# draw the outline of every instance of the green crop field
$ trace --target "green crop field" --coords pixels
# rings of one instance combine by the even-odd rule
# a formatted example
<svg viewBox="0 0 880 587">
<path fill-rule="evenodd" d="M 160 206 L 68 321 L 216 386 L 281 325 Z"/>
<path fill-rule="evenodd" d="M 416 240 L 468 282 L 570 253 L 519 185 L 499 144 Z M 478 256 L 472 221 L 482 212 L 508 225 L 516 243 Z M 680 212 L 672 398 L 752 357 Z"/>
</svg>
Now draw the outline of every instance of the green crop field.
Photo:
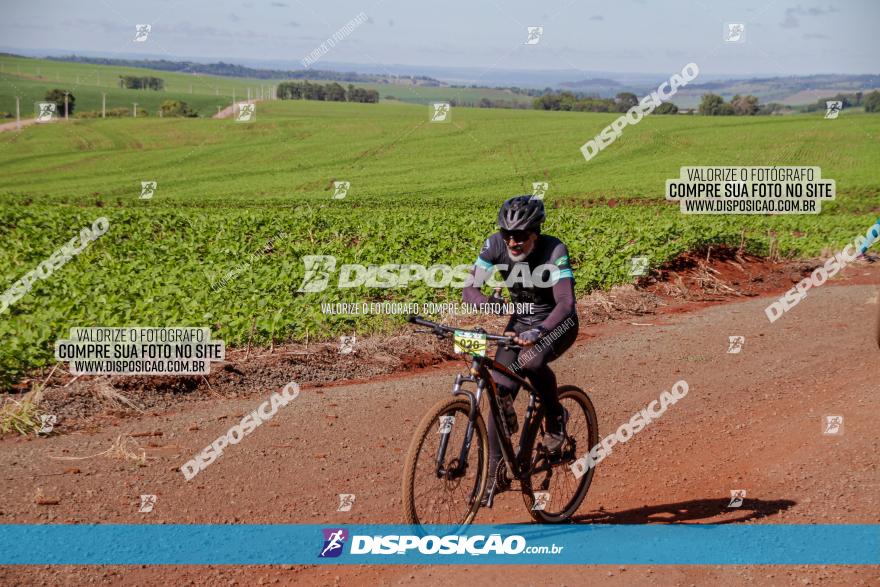
<svg viewBox="0 0 880 587">
<path fill-rule="evenodd" d="M 0 135 L 0 287 L 4 291 L 101 215 L 109 219 L 110 230 L 0 314 L 0 380 L 7 384 L 35 366 L 51 364 L 53 343 L 73 326 L 211 326 L 213 336 L 233 345 L 258 342 L 328 338 L 342 333 L 387 331 L 400 325 L 400 316 L 322 316 L 320 302 L 392 300 L 410 302 L 458 300 L 459 290 L 420 287 L 329 289 L 320 293 L 299 293 L 305 255 L 335 255 L 339 263 L 470 264 L 493 227 L 498 204 L 511 195 L 531 192 L 532 181 L 549 181 L 547 233 L 561 237 L 570 247 L 579 293 L 629 281 L 628 258 L 648 254 L 654 267 L 684 251 L 716 243 L 739 245 L 743 237 L 750 252 L 766 253 L 773 240 L 787 256 L 813 256 L 841 246 L 871 226 L 880 208 L 880 181 L 874 172 L 880 159 L 880 116 L 845 112 L 838 120 L 823 120 L 822 114 L 774 117 L 649 116 L 587 163 L 578 148 L 616 117 L 606 114 L 453 108 L 451 123 L 429 123 L 427 106 L 390 103 L 360 104 L 297 101 L 259 103 L 255 123 L 205 119 L 93 119 L 39 125 Z M 820 216 L 685 216 L 663 198 L 665 179 L 678 176 L 681 165 L 810 165 L 837 182 L 837 202 L 825 204 Z M 332 200 L 333 180 L 352 183 L 345 199 Z M 139 200 L 140 181 L 158 182 L 154 198 Z M 235 276 L 221 287 L 210 287 L 230 271 Z M 271 252 L 257 254 L 273 238 Z"/>
</svg>

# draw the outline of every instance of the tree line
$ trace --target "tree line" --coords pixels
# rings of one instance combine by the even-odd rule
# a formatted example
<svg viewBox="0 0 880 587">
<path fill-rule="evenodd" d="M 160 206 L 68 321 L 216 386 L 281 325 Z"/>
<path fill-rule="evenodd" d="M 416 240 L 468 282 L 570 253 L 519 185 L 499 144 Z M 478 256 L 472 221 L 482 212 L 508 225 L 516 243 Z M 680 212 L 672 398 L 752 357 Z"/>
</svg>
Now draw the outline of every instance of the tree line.
<svg viewBox="0 0 880 587">
<path fill-rule="evenodd" d="M 593 96 L 585 96 L 568 91 L 563 91 L 556 93 L 547 93 L 533 100 L 533 108 L 539 110 L 585 111 L 590 112 L 618 112 L 623 113 L 639 103 L 639 99 L 635 94 L 628 92 L 621 92 L 614 98 L 601 98 Z M 670 102 L 664 102 L 653 111 L 657 114 L 676 114 L 679 108 Z"/>
<path fill-rule="evenodd" d="M 187 61 L 118 59 L 77 56 L 73 55 L 64 57 L 48 57 L 49 60 L 126 67 L 134 67 L 173 72 L 206 74 L 229 77 L 264 79 L 302 79 L 306 78 L 365 83 L 380 83 L 387 80 L 406 81 L 416 85 L 443 85 L 437 79 L 426 76 L 371 74 L 361 74 L 354 72 L 341 72 L 315 69 L 295 70 L 260 69 L 222 62 L 206 64 Z"/>
<path fill-rule="evenodd" d="M 838 101 L 842 102 L 843 108 L 847 108 L 860 106 L 864 107 L 865 112 L 880 112 L 880 91 L 874 91 L 867 94 L 862 92 L 846 93 L 839 93 L 832 97 L 820 98 L 816 103 L 804 107 L 802 111 L 809 112 L 825 110 L 827 101 Z"/>
<path fill-rule="evenodd" d="M 163 79 L 151 76 L 119 76 L 119 86 L 128 89 L 149 89 L 158 91 L 164 89 L 164 81 Z"/>
<path fill-rule="evenodd" d="M 350 83 L 346 88 L 335 82 L 324 84 L 305 82 L 282 82 L 277 87 L 277 98 L 284 100 L 297 99 L 346 102 L 377 103 L 380 97 L 379 92 L 375 90 L 356 87 Z"/>
<path fill-rule="evenodd" d="M 745 96 L 737 95 L 733 96 L 728 104 L 722 97 L 714 94 L 706 94 L 702 98 L 698 111 L 704 115 L 759 115 L 774 114 L 779 112 L 792 111 L 791 107 L 775 103 L 760 105 L 757 97 L 750 95 Z M 826 101 L 841 101 L 844 108 L 863 106 L 866 113 L 880 112 L 880 91 L 874 91 L 865 95 L 861 92 L 849 93 L 839 93 L 833 97 L 821 98 L 816 103 L 802 107 L 801 111 L 806 112 L 823 111 L 827 109 Z"/>
</svg>

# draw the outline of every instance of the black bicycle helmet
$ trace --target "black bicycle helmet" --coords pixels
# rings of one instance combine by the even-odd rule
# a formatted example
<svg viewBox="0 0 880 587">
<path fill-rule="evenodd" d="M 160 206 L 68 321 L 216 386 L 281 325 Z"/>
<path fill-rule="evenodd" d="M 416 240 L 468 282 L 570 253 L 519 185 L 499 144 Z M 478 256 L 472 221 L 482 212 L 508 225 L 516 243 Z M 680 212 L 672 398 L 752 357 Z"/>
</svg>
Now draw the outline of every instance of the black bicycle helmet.
<svg viewBox="0 0 880 587">
<path fill-rule="evenodd" d="M 541 225 L 545 219 L 545 213 L 543 201 L 530 195 L 523 195 L 508 199 L 502 206 L 498 215 L 498 224 L 501 229 L 510 231 L 525 230 L 540 232 Z"/>
</svg>

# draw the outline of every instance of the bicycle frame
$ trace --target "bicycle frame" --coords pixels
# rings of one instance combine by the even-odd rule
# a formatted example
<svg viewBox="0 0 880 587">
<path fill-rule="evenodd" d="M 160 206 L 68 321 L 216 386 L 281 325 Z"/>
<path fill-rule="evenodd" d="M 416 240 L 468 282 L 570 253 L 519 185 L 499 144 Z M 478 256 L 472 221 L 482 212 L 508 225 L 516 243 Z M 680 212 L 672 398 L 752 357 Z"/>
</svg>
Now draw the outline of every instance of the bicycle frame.
<svg viewBox="0 0 880 587">
<path fill-rule="evenodd" d="M 437 460 L 437 477 L 448 476 L 455 479 L 464 475 L 480 401 L 484 391 L 488 394 L 490 411 L 495 427 L 504 461 L 508 469 L 508 473 L 512 479 L 520 479 L 528 473 L 528 463 L 521 463 L 518 458 L 524 451 L 527 434 L 521 433 L 518 449 L 515 453 L 511 439 L 507 432 L 507 426 L 497 404 L 497 388 L 489 370 L 495 370 L 514 380 L 529 392 L 529 401 L 522 429 L 524 433 L 530 424 L 534 415 L 539 408 L 536 391 L 530 383 L 507 367 L 491 358 L 474 355 L 469 375 L 457 374 L 452 391 L 453 395 L 462 395 L 468 399 L 470 406 L 468 424 L 465 434 L 465 439 L 460 452 L 457 466 L 451 471 L 444 470 L 444 465 L 449 433 L 443 433 L 438 449 Z M 461 388 L 463 382 L 473 382 L 477 384 L 476 394 Z"/>
</svg>

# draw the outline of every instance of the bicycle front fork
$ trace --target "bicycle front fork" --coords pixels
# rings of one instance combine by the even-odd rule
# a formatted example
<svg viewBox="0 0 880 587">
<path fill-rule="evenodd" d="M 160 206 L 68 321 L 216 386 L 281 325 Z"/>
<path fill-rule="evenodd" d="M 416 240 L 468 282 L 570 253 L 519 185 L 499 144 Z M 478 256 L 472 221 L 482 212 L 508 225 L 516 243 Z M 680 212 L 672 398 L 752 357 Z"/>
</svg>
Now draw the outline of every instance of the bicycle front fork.
<svg viewBox="0 0 880 587">
<path fill-rule="evenodd" d="M 478 386 L 476 396 L 469 391 L 462 389 L 462 382 L 476 382 L 474 376 L 457 374 L 453 385 L 452 394 L 456 396 L 463 396 L 468 399 L 469 407 L 468 422 L 463 443 L 461 447 L 457 461 L 453 466 L 447 469 L 445 465 L 449 439 L 452 432 L 452 426 L 445 426 L 441 421 L 441 437 L 436 460 L 436 474 L 438 478 L 456 479 L 464 476 L 466 472 L 469 452 L 473 436 L 479 400 L 482 394 L 482 380 Z"/>
</svg>

